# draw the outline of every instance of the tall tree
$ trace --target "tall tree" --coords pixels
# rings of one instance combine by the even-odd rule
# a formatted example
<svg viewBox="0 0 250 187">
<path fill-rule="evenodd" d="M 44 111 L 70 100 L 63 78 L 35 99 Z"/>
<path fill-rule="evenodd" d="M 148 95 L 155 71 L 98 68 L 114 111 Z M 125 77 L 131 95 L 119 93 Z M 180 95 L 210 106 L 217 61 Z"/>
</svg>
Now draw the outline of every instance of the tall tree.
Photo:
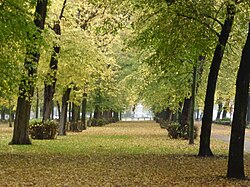
<svg viewBox="0 0 250 187">
<path fill-rule="evenodd" d="M 49 72 L 47 76 L 48 76 L 47 80 L 45 80 L 44 95 L 43 115 L 43 121 L 45 121 L 50 118 L 51 113 L 53 104 L 53 97 L 55 92 L 56 82 L 57 80 L 56 75 L 58 67 L 58 56 L 60 51 L 60 47 L 58 44 L 54 44 L 53 49 L 53 50 L 50 61 L 50 74 Z M 52 29 L 56 35 L 61 35 L 61 27 L 60 22 L 63 16 L 63 15 L 67 1 L 68 0 L 64 0 L 62 8 L 59 16 L 57 21 L 54 22 L 54 25 Z"/>
<path fill-rule="evenodd" d="M 218 110 L 216 118 L 216 120 L 219 120 L 221 115 L 223 104 L 221 100 L 221 98 L 219 98 L 218 101 Z"/>
<path fill-rule="evenodd" d="M 25 69 L 27 72 L 27 77 L 24 76 L 19 87 L 19 94 L 16 112 L 16 116 L 14 124 L 13 138 L 10 144 L 31 144 L 28 134 L 28 129 L 30 113 L 31 105 L 31 99 L 34 93 L 34 80 L 36 76 L 36 67 L 38 63 L 40 56 L 38 44 L 31 42 L 30 46 L 27 46 L 26 58 L 24 64 Z M 35 17 L 34 22 L 37 29 L 38 36 L 35 35 L 29 36 L 31 41 L 39 36 L 44 28 L 45 19 L 47 10 L 47 6 L 48 2 L 47 0 L 37 0 L 37 3 L 35 11 Z"/>
<path fill-rule="evenodd" d="M 59 127 L 59 131 L 58 135 L 61 136 L 66 135 L 66 124 L 67 118 L 68 104 L 70 93 L 72 88 L 68 87 L 63 94 L 62 99 L 62 103 L 60 115 Z"/>
<path fill-rule="evenodd" d="M 210 68 L 207 85 L 206 93 L 204 110 L 204 114 L 202 119 L 202 123 L 200 139 L 199 156 L 213 156 L 213 154 L 210 148 L 210 142 L 211 130 L 214 101 L 214 97 L 216 86 L 217 79 L 224 52 L 231 30 L 233 24 L 234 18 L 236 11 L 236 6 L 234 1 L 230 1 L 227 5 L 227 13 L 225 21 L 222 27 L 221 33 L 220 33 L 217 46 L 216 47 L 213 58 Z"/>
<path fill-rule="evenodd" d="M 86 130 L 87 126 L 86 121 L 86 115 L 87 101 L 87 93 L 83 93 L 82 104 L 82 109 L 81 124 L 81 130 Z"/>
<path fill-rule="evenodd" d="M 249 93 L 248 101 L 248 105 L 247 118 L 247 122 L 250 123 L 250 95 Z"/>
<path fill-rule="evenodd" d="M 234 178 L 243 179 L 245 178 L 244 167 L 244 141 L 245 135 L 246 119 L 248 99 L 249 93 L 248 94 L 249 89 L 250 71 L 250 22 L 249 24 L 248 36 L 244 47 L 242 52 L 242 56 L 237 76 L 236 85 L 235 106 L 234 110 L 232 126 L 231 133 L 229 153 L 228 167 L 227 176 L 229 178 Z"/>
</svg>

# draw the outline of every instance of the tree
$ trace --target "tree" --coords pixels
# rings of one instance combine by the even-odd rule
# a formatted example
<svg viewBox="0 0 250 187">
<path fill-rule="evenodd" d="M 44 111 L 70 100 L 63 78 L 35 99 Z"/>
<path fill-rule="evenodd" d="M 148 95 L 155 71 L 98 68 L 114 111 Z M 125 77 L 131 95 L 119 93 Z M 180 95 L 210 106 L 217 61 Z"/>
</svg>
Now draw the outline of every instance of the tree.
<svg viewBox="0 0 250 187">
<path fill-rule="evenodd" d="M 53 102 L 53 97 L 55 92 L 56 82 L 57 80 L 56 75 L 58 68 L 58 56 L 60 51 L 60 47 L 58 43 L 57 43 L 53 45 L 53 50 L 50 61 L 50 71 L 47 76 L 48 77 L 44 84 L 45 85 L 44 90 L 44 96 L 43 115 L 43 121 L 50 119 L 51 112 L 53 109 L 52 110 Z M 67 1 L 68 0 L 64 0 L 60 14 L 57 21 L 54 21 L 54 25 L 53 25 L 52 29 L 56 35 L 61 35 L 61 27 L 60 23 L 62 18 L 63 18 L 63 15 Z"/>
<path fill-rule="evenodd" d="M 218 43 L 215 50 L 212 62 L 210 68 L 207 85 L 205 103 L 204 110 L 204 114 L 202 120 L 201 134 L 200 137 L 199 156 L 213 156 L 213 154 L 210 148 L 210 140 L 211 132 L 212 118 L 214 102 L 214 97 L 216 86 L 217 78 L 224 52 L 231 30 L 233 24 L 234 18 L 236 11 L 236 7 L 235 2 L 228 2 L 227 9 L 227 15 L 224 23 L 222 26 L 221 32 L 219 36 Z"/>
<path fill-rule="evenodd" d="M 14 124 L 14 129 L 12 141 L 11 140 L 10 144 L 31 144 L 28 134 L 29 116 L 30 116 L 31 102 L 34 92 L 34 83 L 36 75 L 36 67 L 38 63 L 40 57 L 39 48 L 38 44 L 34 43 L 30 43 L 30 46 L 27 46 L 27 50 L 24 65 L 27 74 L 23 78 L 20 85 L 19 90 L 19 94 L 16 113 L 16 116 Z M 33 38 L 37 39 L 40 36 L 41 32 L 44 28 L 45 19 L 47 10 L 47 0 L 38 0 L 36 5 L 35 16 L 34 22 L 37 29 L 36 35 L 27 33 L 31 42 Z"/>
<path fill-rule="evenodd" d="M 246 43 L 243 49 L 242 54 L 240 65 L 237 76 L 236 85 L 235 106 L 234 110 L 230 141 L 229 154 L 228 166 L 227 177 L 232 178 L 245 179 L 244 166 L 244 143 L 245 133 L 246 121 L 247 107 L 249 92 L 250 70 L 250 22 L 249 27 Z"/>
<path fill-rule="evenodd" d="M 250 95 L 249 93 L 248 101 L 248 105 L 247 118 L 247 123 L 250 123 Z"/>
<path fill-rule="evenodd" d="M 62 101 L 61 108 L 59 124 L 59 130 L 58 135 L 61 136 L 66 135 L 66 123 L 67 119 L 68 103 L 71 90 L 71 88 L 69 85 L 68 89 L 67 87 L 64 93 L 63 92 Z"/>
<path fill-rule="evenodd" d="M 81 125 L 81 130 L 86 130 L 87 126 L 86 121 L 86 116 L 87 102 L 87 95 L 84 91 L 82 101 L 82 110 Z"/>
</svg>

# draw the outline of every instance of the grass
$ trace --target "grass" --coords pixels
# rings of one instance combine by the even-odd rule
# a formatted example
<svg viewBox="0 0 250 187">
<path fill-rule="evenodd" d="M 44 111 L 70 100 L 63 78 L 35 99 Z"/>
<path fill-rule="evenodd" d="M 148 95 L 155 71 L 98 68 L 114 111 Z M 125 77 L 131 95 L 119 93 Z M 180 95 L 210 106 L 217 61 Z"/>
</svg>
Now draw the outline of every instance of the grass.
<svg viewBox="0 0 250 187">
<path fill-rule="evenodd" d="M 151 122 L 121 122 L 101 127 L 94 127 L 80 133 L 68 133 L 67 136 L 59 137 L 55 140 L 33 140 L 31 145 L 26 146 L 8 145 L 12 135 L 12 129 L 4 125 L 0 125 L 0 186 L 118 186 L 202 186 L 250 186 L 250 181 L 227 180 L 224 176 L 226 175 L 227 159 L 227 144 L 220 141 L 212 140 L 212 145 L 213 151 L 217 156 L 210 158 L 200 158 L 196 156 L 198 149 L 198 141 L 193 145 L 188 145 L 188 141 L 178 140 L 172 140 L 167 137 L 166 130 L 160 128 L 158 124 Z M 247 154 L 246 159 L 246 172 L 250 173 L 250 158 Z"/>
</svg>

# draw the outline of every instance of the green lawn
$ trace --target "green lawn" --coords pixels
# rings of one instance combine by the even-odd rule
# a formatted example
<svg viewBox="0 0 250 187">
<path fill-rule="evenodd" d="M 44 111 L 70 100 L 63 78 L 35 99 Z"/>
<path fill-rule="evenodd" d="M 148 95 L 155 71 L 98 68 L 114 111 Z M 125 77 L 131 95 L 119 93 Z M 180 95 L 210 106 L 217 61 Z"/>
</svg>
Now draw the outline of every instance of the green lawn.
<svg viewBox="0 0 250 187">
<path fill-rule="evenodd" d="M 206 186 L 250 186 L 250 180 L 241 181 L 227 180 L 224 176 L 226 175 L 227 159 L 227 145 L 223 142 L 212 140 L 212 147 L 213 151 L 217 156 L 210 158 L 200 158 L 196 156 L 198 149 L 198 143 L 196 140 L 195 145 L 188 145 L 188 141 L 168 139 L 166 129 L 161 129 L 158 124 L 151 122 L 120 122 L 122 123 L 113 124 L 102 127 L 93 127 L 81 133 L 68 133 L 67 136 L 59 137 L 55 140 L 33 140 L 31 145 L 24 146 L 8 145 L 12 135 L 12 129 L 4 125 L 0 125 L 0 186 L 133 186 Z M 250 157 L 246 156 L 246 174 L 250 173 Z"/>
</svg>

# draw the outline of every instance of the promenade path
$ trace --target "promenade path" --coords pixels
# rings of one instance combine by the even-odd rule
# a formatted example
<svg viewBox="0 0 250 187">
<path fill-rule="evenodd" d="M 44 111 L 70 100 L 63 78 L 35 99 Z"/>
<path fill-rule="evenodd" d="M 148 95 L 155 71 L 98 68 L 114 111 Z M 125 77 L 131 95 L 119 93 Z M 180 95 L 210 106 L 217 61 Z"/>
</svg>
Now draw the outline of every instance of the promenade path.
<svg viewBox="0 0 250 187">
<path fill-rule="evenodd" d="M 228 143 L 228 146 L 230 141 L 231 126 L 223 125 L 221 125 L 213 124 L 212 128 L 212 132 L 211 137 L 215 139 L 223 141 Z M 250 129 L 246 129 L 245 138 L 244 148 L 245 152 L 250 153 Z"/>
</svg>

